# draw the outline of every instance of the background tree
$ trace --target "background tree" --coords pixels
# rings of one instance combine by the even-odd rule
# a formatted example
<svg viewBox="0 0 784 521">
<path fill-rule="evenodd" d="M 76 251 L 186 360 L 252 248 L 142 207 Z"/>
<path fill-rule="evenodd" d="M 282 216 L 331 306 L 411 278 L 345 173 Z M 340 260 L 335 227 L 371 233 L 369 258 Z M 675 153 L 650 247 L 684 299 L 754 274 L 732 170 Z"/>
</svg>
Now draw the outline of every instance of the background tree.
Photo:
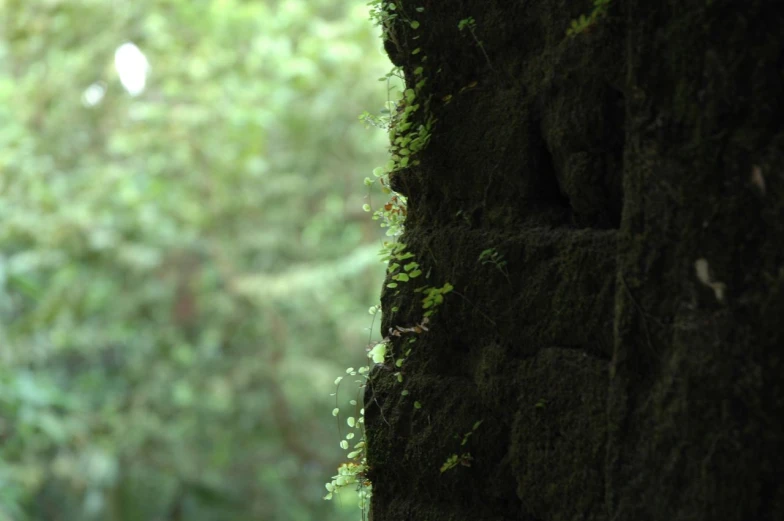
<svg viewBox="0 0 784 521">
<path fill-rule="evenodd" d="M 383 136 L 364 130 L 356 115 L 386 101 L 377 79 L 387 68 L 362 0 L 187 1 L 9 0 L 0 3 L 0 394 L 0 520 L 90 521 L 344 519 L 355 514 L 355 505 L 323 502 L 323 482 L 339 461 L 334 421 L 330 415 L 332 382 L 352 358 L 361 361 L 371 319 L 363 310 L 375 301 L 383 266 L 377 262 L 378 227 L 363 214 L 363 176 L 384 158 Z"/>
</svg>

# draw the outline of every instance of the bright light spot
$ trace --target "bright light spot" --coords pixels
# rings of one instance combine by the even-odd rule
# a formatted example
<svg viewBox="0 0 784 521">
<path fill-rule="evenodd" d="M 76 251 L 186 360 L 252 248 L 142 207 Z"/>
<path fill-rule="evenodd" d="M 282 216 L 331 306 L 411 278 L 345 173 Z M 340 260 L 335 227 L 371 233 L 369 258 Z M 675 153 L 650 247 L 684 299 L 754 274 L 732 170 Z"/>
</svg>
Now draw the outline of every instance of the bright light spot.
<svg viewBox="0 0 784 521">
<path fill-rule="evenodd" d="M 134 97 L 140 94 L 145 90 L 147 76 L 151 67 L 146 57 L 136 45 L 130 42 L 126 42 L 115 50 L 115 67 L 119 75 L 121 82 L 128 93 Z"/>
<path fill-rule="evenodd" d="M 82 94 L 82 101 L 85 106 L 92 107 L 100 103 L 104 97 L 107 88 L 103 82 L 98 82 L 90 85 Z"/>
</svg>

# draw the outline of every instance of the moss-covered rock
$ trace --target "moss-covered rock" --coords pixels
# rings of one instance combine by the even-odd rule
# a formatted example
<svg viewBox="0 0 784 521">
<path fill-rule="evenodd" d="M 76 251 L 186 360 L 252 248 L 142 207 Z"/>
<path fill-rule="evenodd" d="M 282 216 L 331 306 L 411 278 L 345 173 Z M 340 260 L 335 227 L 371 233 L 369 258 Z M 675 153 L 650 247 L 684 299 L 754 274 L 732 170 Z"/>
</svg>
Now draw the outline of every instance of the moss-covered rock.
<svg viewBox="0 0 784 521">
<path fill-rule="evenodd" d="M 784 518 L 784 449 L 781 347 L 784 343 L 784 131 L 783 18 L 774 1 L 729 2 L 613 1 L 607 16 L 572 38 L 564 35 L 572 19 L 591 9 L 590 2 L 535 0 L 516 2 L 405 0 L 396 4 L 400 14 L 386 48 L 407 73 L 426 56 L 423 95 L 436 122 L 429 147 L 418 155 L 422 163 L 394 174 L 394 186 L 410 198 L 404 241 L 429 273 L 428 285 L 455 285 L 406 360 L 402 384 L 385 368 L 375 369 L 365 398 L 375 521 L 520 520 L 771 520 Z M 383 330 L 421 320 L 421 298 L 412 285 L 385 291 Z M 441 473 L 442 464 L 452 455 L 471 454 L 462 464 Z M 486 249 L 496 253 L 503 266 L 479 260 Z M 474 33 L 457 29 L 461 19 L 475 18 Z M 421 6 L 416 31 L 404 18 Z M 391 348 L 400 352 L 407 347 L 397 340 Z"/>
</svg>

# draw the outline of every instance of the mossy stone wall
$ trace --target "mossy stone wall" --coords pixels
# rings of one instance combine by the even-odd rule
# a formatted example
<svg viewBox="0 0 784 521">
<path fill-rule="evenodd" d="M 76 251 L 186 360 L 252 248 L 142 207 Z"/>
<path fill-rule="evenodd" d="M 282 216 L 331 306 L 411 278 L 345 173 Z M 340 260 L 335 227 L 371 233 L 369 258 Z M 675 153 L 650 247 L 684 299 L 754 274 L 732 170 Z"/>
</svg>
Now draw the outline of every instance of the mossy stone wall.
<svg viewBox="0 0 784 521">
<path fill-rule="evenodd" d="M 708 520 L 759 521 L 784 519 L 784 385 L 784 128 L 784 18 L 777 0 L 713 1 L 614 0 L 607 17 L 571 39 L 564 36 L 571 20 L 592 8 L 588 0 L 403 0 L 396 7 L 404 15 L 424 6 L 417 31 L 399 17 L 385 48 L 409 75 L 424 55 L 430 111 L 437 120 L 429 147 L 419 155 L 422 164 L 394 174 L 394 187 L 409 198 L 406 232 L 402 238 L 438 286 L 447 280 L 455 286 L 406 361 L 402 385 L 383 367 L 374 369 L 366 397 L 373 521 L 595 520 L 642 521 Z M 421 321 L 421 296 L 405 283 L 397 291 L 385 290 L 383 331 Z M 474 460 L 442 473 L 439 468 L 451 454 L 469 451 Z M 492 248 L 504 257 L 505 271 L 478 261 L 481 251 Z M 457 24 L 470 16 L 476 20 L 475 39 Z M 478 419 L 483 422 L 462 448 L 459 441 Z"/>
</svg>

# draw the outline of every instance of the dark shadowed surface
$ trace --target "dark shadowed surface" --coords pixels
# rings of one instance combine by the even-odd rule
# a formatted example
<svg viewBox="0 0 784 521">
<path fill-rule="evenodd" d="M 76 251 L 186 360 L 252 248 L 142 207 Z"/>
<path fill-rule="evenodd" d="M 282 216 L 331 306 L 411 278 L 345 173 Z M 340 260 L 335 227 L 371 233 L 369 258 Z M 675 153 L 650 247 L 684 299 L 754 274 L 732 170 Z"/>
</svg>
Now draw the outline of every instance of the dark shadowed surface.
<svg viewBox="0 0 784 521">
<path fill-rule="evenodd" d="M 437 119 L 430 145 L 420 154 L 421 164 L 393 174 L 394 187 L 409 198 L 406 232 L 401 239 L 437 281 L 450 281 L 455 287 L 405 364 L 407 397 L 389 372 L 377 368 L 372 377 L 373 402 L 366 407 L 375 521 L 518 520 L 772 520 L 784 518 L 781 346 L 784 340 L 784 226 L 783 37 L 784 18 L 774 1 L 676 3 L 645 0 L 614 1 L 607 16 L 572 38 L 565 36 L 571 20 L 590 10 L 590 1 L 398 1 L 398 17 L 385 47 L 411 78 L 414 67 L 424 66 L 430 114 Z M 419 322 L 422 297 L 405 286 L 381 296 L 386 312 L 382 329 Z M 479 419 L 483 422 L 466 443 L 474 461 L 442 473 L 439 468 L 451 454 L 461 451 L 460 439 Z M 504 270 L 477 259 L 491 247 L 507 261 Z M 476 19 L 475 38 L 457 25 L 468 16 Z M 415 31 L 405 18 L 421 23 Z"/>
</svg>

